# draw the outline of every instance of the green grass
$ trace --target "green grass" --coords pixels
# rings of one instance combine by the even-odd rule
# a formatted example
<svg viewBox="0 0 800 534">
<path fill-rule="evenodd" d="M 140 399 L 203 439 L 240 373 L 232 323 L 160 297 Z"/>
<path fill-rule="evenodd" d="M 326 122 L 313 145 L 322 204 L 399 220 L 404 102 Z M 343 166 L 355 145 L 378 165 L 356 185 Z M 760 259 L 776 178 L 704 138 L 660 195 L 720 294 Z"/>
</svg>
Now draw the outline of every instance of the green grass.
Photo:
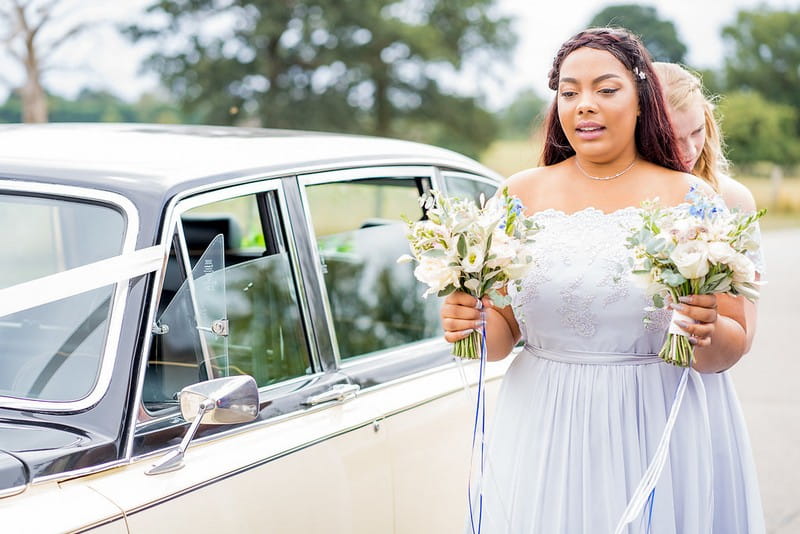
<svg viewBox="0 0 800 534">
<path fill-rule="evenodd" d="M 740 173 L 735 167 L 732 174 L 752 192 L 759 207 L 766 207 L 768 211 L 761 224 L 764 229 L 800 228 L 800 176 L 786 176 L 776 190 L 768 178 Z M 541 148 L 541 138 L 536 137 L 526 140 L 497 140 L 483 153 L 481 160 L 483 164 L 504 176 L 509 176 L 524 169 L 537 166 Z"/>
</svg>

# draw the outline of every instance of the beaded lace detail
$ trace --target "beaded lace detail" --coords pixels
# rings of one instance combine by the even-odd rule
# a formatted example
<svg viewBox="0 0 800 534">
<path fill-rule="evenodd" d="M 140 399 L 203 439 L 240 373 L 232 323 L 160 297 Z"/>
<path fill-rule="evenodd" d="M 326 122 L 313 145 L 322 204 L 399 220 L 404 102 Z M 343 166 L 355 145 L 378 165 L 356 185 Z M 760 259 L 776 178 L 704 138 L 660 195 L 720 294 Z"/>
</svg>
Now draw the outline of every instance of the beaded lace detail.
<svg viewBox="0 0 800 534">
<path fill-rule="evenodd" d="M 536 306 L 546 286 L 558 279 L 558 303 L 554 310 L 560 318 L 561 325 L 580 337 L 589 338 L 595 335 L 604 309 L 629 297 L 632 289 L 629 259 L 632 253 L 625 245 L 625 239 L 630 230 L 640 224 L 640 208 L 630 207 L 607 213 L 591 207 L 572 213 L 549 209 L 538 213 L 534 216 L 544 229 L 537 234 L 535 247 L 537 264 L 522 281 L 520 292 L 513 291 L 515 313 L 525 322 L 524 311 L 528 305 Z M 656 310 L 645 313 L 644 308 L 653 303 L 642 297 L 640 311 L 646 331 L 664 330 L 668 324 L 671 316 L 669 310 Z"/>
</svg>

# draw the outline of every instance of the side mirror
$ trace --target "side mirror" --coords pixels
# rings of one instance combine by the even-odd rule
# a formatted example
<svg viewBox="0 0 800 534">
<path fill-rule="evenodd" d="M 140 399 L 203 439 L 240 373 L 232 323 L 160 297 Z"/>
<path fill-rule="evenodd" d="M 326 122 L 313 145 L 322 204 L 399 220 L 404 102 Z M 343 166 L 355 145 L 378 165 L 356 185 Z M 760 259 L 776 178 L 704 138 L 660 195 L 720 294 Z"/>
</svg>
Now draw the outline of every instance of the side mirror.
<svg viewBox="0 0 800 534">
<path fill-rule="evenodd" d="M 233 424 L 251 421 L 257 417 L 259 410 L 259 399 L 258 390 L 255 380 L 249 374 L 215 379 L 191 385 L 182 389 L 179 395 L 182 417 L 192 423 L 178 447 L 169 452 L 144 473 L 148 475 L 154 475 L 179 469 L 183 466 L 183 457 L 200 424 Z"/>
</svg>

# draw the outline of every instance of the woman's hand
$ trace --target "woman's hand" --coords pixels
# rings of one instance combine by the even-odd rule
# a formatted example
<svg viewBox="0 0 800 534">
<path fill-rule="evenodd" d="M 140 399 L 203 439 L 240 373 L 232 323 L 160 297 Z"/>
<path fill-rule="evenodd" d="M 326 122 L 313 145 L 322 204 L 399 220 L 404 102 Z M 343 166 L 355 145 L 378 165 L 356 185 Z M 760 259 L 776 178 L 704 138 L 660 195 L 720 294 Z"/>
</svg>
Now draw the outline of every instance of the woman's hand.
<svg viewBox="0 0 800 534">
<path fill-rule="evenodd" d="M 717 295 L 707 295 L 692 295 L 680 297 L 678 303 L 670 303 L 670 307 L 693 321 L 675 320 L 677 325 L 690 334 L 689 342 L 696 347 L 707 347 L 711 345 L 718 317 L 717 308 Z"/>
<path fill-rule="evenodd" d="M 678 312 L 690 318 L 691 322 L 675 322 L 690 334 L 689 340 L 695 347 L 695 361 L 692 368 L 702 373 L 720 372 L 728 369 L 737 362 L 748 349 L 747 333 L 742 324 L 732 317 L 742 315 L 740 308 L 745 305 L 742 298 L 730 298 L 723 295 L 690 295 L 679 299 L 680 303 L 673 303 L 669 305 Z M 723 313 L 718 313 L 718 303 L 723 303 Z"/>
<path fill-rule="evenodd" d="M 472 331 L 479 330 L 484 326 L 481 310 L 491 305 L 487 297 L 482 300 L 461 291 L 456 291 L 446 297 L 440 310 L 441 323 L 445 333 L 444 337 L 448 342 L 453 343 L 468 336 Z"/>
</svg>

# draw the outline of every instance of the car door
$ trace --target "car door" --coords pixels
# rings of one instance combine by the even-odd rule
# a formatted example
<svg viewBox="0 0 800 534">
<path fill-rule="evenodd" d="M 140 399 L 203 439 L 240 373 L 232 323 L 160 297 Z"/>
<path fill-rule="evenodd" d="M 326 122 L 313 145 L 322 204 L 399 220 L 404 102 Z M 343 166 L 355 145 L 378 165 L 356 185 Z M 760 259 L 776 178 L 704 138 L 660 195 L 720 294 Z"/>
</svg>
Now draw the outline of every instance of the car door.
<svg viewBox="0 0 800 534">
<path fill-rule="evenodd" d="M 438 320 L 439 298 L 422 299 L 424 288 L 413 276 L 413 265 L 396 263 L 399 256 L 408 252 L 405 220 L 419 220 L 426 216 L 418 200 L 421 194 L 434 186 L 443 188 L 442 174 L 434 167 L 399 166 L 344 170 L 300 176 L 313 241 L 317 243 L 317 263 L 337 366 L 355 383 L 362 387 L 355 402 L 372 406 L 380 413 L 380 424 L 389 450 L 394 500 L 394 533 L 463 532 L 466 503 L 472 425 L 474 417 L 477 370 L 475 363 L 455 363 L 442 336 Z M 506 364 L 495 364 L 490 371 L 488 390 L 492 404 Z M 453 172 L 451 178 L 477 181 L 477 186 L 465 188 L 471 197 L 481 186 L 490 197 L 492 181 Z M 453 186 L 473 186 L 472 181 L 458 182 Z"/>
<path fill-rule="evenodd" d="M 305 293 L 313 293 L 313 281 L 304 277 L 286 191 L 295 182 L 290 178 L 224 189 L 179 201 L 164 236 L 173 243 L 164 277 L 157 292 L 151 338 L 142 370 L 138 420 L 130 441 L 131 463 L 88 481 L 89 486 L 124 510 L 130 532 L 190 531 L 195 532 L 388 532 L 392 531 L 391 478 L 384 433 L 379 431 L 379 410 L 370 404 L 348 402 L 358 388 L 328 362 L 325 337 L 316 335 L 318 318 Z M 178 412 L 177 393 L 186 385 L 235 374 L 250 374 L 259 385 L 260 412 L 253 422 L 227 426 L 201 426 L 178 470 L 148 475 L 153 464 L 180 441 L 188 426 Z"/>
</svg>

